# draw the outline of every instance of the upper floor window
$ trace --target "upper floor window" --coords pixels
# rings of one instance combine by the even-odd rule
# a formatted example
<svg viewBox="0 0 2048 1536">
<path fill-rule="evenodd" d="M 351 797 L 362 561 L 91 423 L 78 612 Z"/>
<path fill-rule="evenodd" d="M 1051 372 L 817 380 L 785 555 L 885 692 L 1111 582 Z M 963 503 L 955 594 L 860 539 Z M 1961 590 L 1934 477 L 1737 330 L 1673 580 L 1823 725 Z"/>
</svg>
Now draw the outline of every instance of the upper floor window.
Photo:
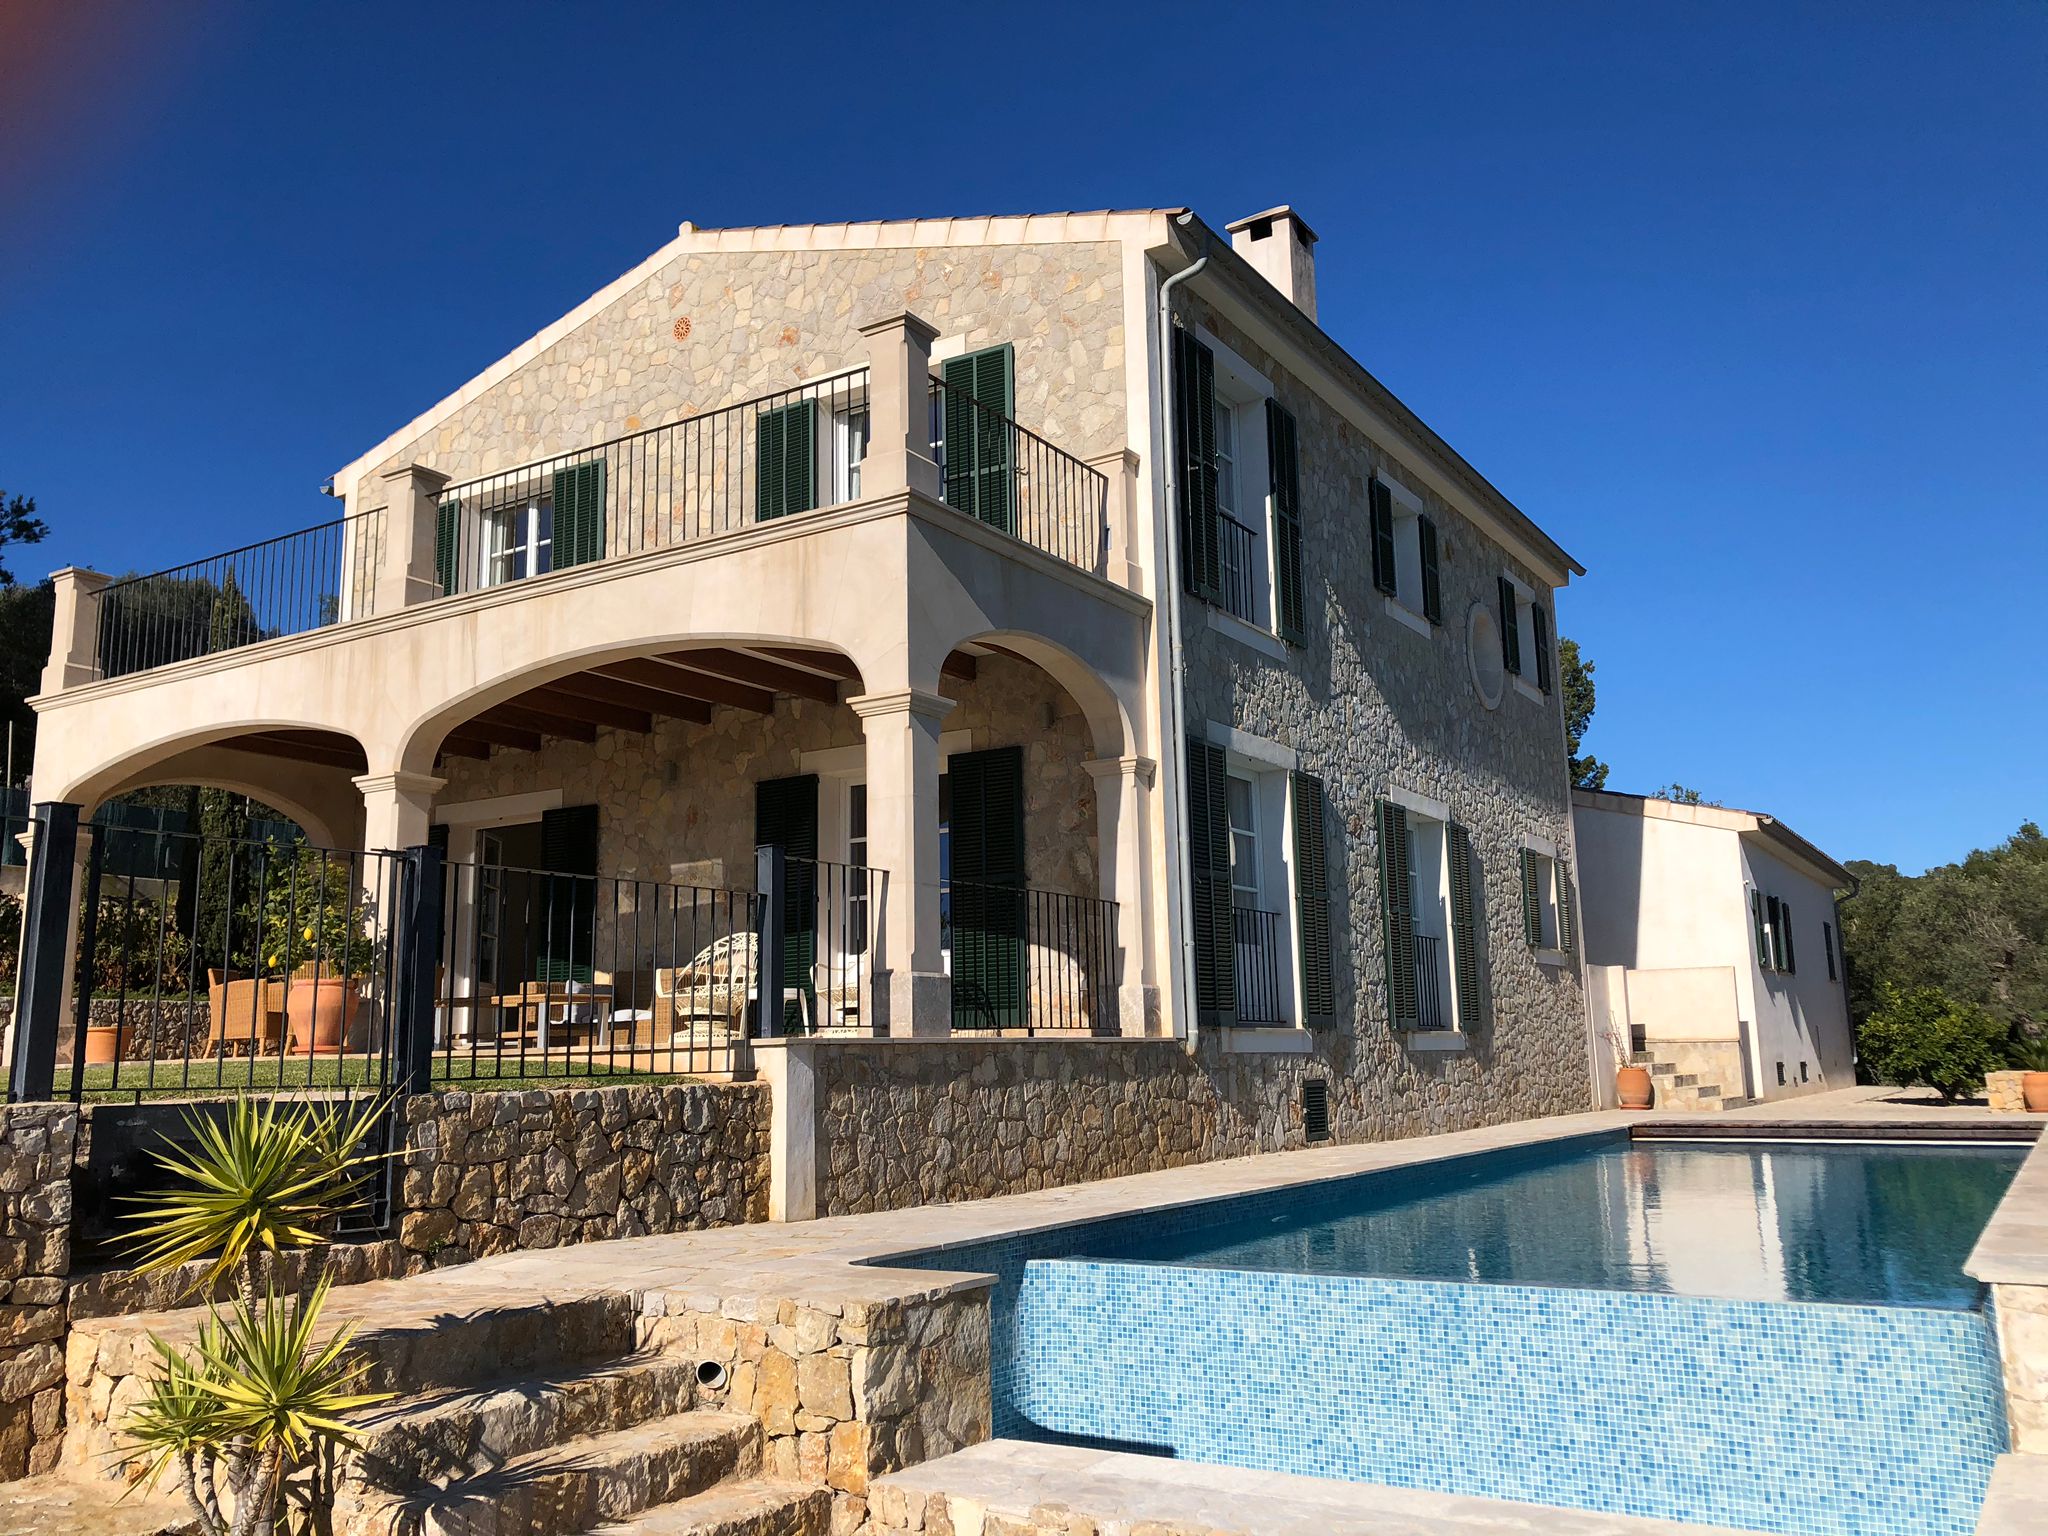
<svg viewBox="0 0 2048 1536">
<path fill-rule="evenodd" d="M 545 573 L 552 568 L 553 506 L 550 498 L 538 498 L 499 508 L 486 513 L 485 585 L 494 585 Z"/>
<path fill-rule="evenodd" d="M 1796 952 L 1789 903 L 1752 887 L 1750 894 L 1753 927 L 1759 968 L 1788 975 L 1796 973 Z M 1832 952 L 1830 946 L 1829 961 L 1832 973 Z"/>
<path fill-rule="evenodd" d="M 1403 612 L 1426 621 L 1428 627 L 1441 623 L 1442 611 L 1437 524 L 1424 512 L 1420 499 L 1396 481 L 1376 476 L 1368 487 L 1372 532 L 1373 571 L 1375 584 L 1389 599 L 1389 611 L 1399 617 Z"/>
<path fill-rule="evenodd" d="M 1298 442 L 1294 417 L 1274 401 L 1272 384 L 1247 362 L 1212 340 L 1176 327 L 1173 340 L 1176 476 L 1182 579 L 1186 590 L 1243 622 L 1299 642 L 1305 623 Z"/>
<path fill-rule="evenodd" d="M 1575 917 L 1569 867 L 1549 849 L 1525 843 L 1520 855 L 1521 890 L 1525 941 L 1542 956 L 1568 954 L 1575 948 Z"/>
<path fill-rule="evenodd" d="M 1502 660 L 1505 670 L 1516 678 L 1519 687 L 1534 698 L 1549 694 L 1553 686 L 1552 638 L 1549 612 L 1533 588 L 1513 576 L 1503 574 L 1498 581 L 1498 620 L 1501 633 Z"/>
</svg>

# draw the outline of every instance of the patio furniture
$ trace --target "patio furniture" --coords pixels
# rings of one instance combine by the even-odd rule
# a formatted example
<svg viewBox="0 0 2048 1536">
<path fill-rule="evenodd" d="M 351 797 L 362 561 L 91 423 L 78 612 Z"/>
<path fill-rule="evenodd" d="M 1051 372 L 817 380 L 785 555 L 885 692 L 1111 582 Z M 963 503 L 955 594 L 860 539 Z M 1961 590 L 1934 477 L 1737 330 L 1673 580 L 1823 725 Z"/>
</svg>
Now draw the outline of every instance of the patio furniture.
<svg viewBox="0 0 2048 1536">
<path fill-rule="evenodd" d="M 242 977 L 214 968 L 208 968 L 209 1032 L 205 1049 L 211 1054 L 266 1054 L 281 1045 L 285 1021 L 285 984 L 270 979 Z"/>
<path fill-rule="evenodd" d="M 658 968 L 654 973 L 655 994 L 651 1023 L 652 1044 L 722 1045 L 731 1034 L 745 1034 L 745 1012 L 752 998 L 757 961 L 756 936 L 750 931 L 725 936 L 704 947 L 685 968 Z M 677 1042 L 678 1032 L 687 1033 L 687 1041 Z"/>
</svg>

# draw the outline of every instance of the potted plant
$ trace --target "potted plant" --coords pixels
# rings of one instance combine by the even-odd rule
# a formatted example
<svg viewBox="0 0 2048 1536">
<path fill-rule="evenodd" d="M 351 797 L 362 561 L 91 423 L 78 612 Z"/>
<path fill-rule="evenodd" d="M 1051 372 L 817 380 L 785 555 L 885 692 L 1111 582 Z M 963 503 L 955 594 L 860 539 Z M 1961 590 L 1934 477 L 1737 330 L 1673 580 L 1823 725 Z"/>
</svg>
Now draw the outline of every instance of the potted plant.
<svg viewBox="0 0 2048 1536">
<path fill-rule="evenodd" d="M 352 859 L 303 845 L 281 855 L 262 872 L 255 895 L 262 945 L 262 968 L 266 974 L 289 978 L 285 1009 L 292 1050 L 327 1055 L 341 1054 L 379 950 Z"/>
<path fill-rule="evenodd" d="M 1616 1092 L 1618 1107 L 1624 1110 L 1643 1110 L 1652 1107 L 1654 1095 L 1652 1079 L 1647 1068 L 1632 1061 L 1634 1051 L 1630 1030 L 1625 1022 L 1614 1019 L 1610 1016 L 1607 1034 L 1616 1069 Z"/>
<path fill-rule="evenodd" d="M 120 1426 L 148 1484 L 172 1472 L 198 1532 L 213 1536 L 324 1530 L 331 1526 L 333 1449 L 354 1443 L 346 1415 L 389 1398 L 364 1389 L 369 1361 L 349 1350 L 349 1326 L 322 1341 L 315 1339 L 328 1287 L 319 1260 L 341 1215 L 359 1199 L 369 1169 L 383 1154 L 363 1150 L 386 1105 L 257 1104 L 243 1096 L 221 1120 L 187 1118 L 197 1149 L 156 1154 L 181 1187 L 136 1199 L 139 1272 L 175 1268 L 204 1260 L 186 1294 L 206 1294 L 210 1313 L 190 1350 L 153 1338 L 159 1370 Z M 275 1261 L 288 1249 L 304 1253 L 296 1293 L 279 1297 Z M 232 1282 L 232 1299 L 225 1312 L 211 1300 L 223 1279 Z M 273 1271 L 259 1291 L 265 1254 Z"/>
<path fill-rule="evenodd" d="M 2048 1034 L 2021 1038 L 2010 1052 L 2011 1066 L 2022 1073 L 2021 1085 L 2025 1109 L 2030 1112 L 2048 1112 Z"/>
</svg>

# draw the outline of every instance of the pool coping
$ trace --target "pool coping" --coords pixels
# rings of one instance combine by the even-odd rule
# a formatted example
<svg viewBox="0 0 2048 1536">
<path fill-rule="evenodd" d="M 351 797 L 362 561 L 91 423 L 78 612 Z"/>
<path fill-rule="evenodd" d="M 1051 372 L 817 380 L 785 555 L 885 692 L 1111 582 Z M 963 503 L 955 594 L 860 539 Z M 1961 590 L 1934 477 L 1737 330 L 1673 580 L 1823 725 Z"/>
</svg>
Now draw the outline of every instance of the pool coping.
<svg viewBox="0 0 2048 1536">
<path fill-rule="evenodd" d="M 1991 1285 L 2048 1286 L 2048 1141 L 2040 1141 L 2022 1165 L 1965 1262 L 1964 1271 L 1973 1278 Z"/>
</svg>

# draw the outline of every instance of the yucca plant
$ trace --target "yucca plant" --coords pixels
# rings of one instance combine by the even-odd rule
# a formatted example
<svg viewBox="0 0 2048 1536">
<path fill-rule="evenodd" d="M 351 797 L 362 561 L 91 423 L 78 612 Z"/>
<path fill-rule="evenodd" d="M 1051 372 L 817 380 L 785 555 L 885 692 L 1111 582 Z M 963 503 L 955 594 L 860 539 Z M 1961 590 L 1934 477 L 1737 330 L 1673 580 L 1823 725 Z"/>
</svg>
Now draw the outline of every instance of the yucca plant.
<svg viewBox="0 0 2048 1536">
<path fill-rule="evenodd" d="M 351 1441 L 346 1415 L 389 1396 L 362 1390 L 368 1362 L 348 1350 L 352 1327 L 318 1341 L 319 1321 L 331 1282 L 318 1274 L 320 1254 L 381 1153 L 363 1150 L 385 1105 L 256 1104 L 243 1096 L 220 1122 L 187 1117 L 197 1149 L 160 1151 L 157 1158 L 182 1186 L 137 1199 L 139 1270 L 164 1269 L 212 1257 L 190 1288 L 211 1294 L 221 1278 L 232 1276 L 236 1297 L 225 1313 L 213 1305 L 189 1352 L 155 1338 L 161 1368 L 123 1424 L 125 1460 L 144 1462 L 142 1481 L 152 1487 L 171 1472 L 205 1536 L 267 1536 L 299 1522 L 317 1530 L 330 1493 L 325 1480 L 334 1449 Z M 258 1290 L 261 1259 L 293 1249 L 307 1255 L 297 1295 L 280 1298 L 273 1280 Z"/>
<path fill-rule="evenodd" d="M 134 1198 L 139 1225 L 131 1235 L 140 1272 L 171 1268 L 211 1256 L 212 1261 L 188 1290 L 210 1293 L 222 1278 L 234 1275 L 244 1304 L 253 1308 L 257 1299 L 257 1257 L 304 1249 L 309 1257 L 302 1293 L 314 1282 L 317 1256 L 341 1216 L 357 1199 L 381 1153 L 363 1150 L 386 1105 L 376 1100 L 353 1108 L 340 1104 L 256 1102 L 243 1095 L 234 1101 L 222 1121 L 189 1114 L 185 1123 L 197 1146 L 191 1152 L 172 1144 L 155 1155 L 166 1171 L 182 1180 L 183 1187 Z"/>
</svg>

